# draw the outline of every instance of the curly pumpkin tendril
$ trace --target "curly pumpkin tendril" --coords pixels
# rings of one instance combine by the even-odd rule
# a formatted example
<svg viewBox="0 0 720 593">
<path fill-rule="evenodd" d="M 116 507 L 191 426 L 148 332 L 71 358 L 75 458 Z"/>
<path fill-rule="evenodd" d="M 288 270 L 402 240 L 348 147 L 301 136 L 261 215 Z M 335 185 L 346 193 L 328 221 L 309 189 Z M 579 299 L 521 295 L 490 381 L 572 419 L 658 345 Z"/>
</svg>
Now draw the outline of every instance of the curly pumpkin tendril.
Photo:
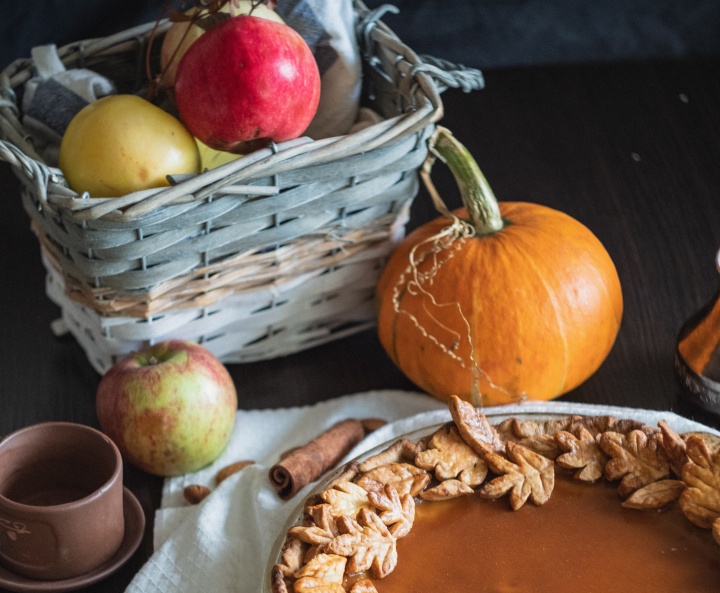
<svg viewBox="0 0 720 593">
<path fill-rule="evenodd" d="M 431 171 L 436 158 L 446 161 L 436 148 L 438 139 L 449 140 L 450 147 L 445 150 L 456 150 L 460 145 L 446 128 L 438 127 L 430 141 L 429 153 L 420 171 L 421 177 L 433 201 L 436 210 L 450 220 L 450 224 L 431 237 L 413 246 L 408 257 L 409 262 L 393 288 L 392 297 L 393 309 L 396 315 L 402 314 L 408 317 L 424 337 L 431 341 L 446 354 L 455 360 L 464 368 L 470 368 L 474 378 L 472 388 L 472 404 L 482 407 L 482 395 L 479 383 L 482 377 L 494 389 L 512 397 L 508 390 L 494 383 L 488 373 L 479 367 L 476 360 L 470 325 L 457 301 L 440 304 L 425 287 L 433 282 L 440 268 L 461 249 L 462 243 L 472 237 L 500 230 L 503 224 L 496 201 L 487 183 L 481 173 L 479 192 L 490 192 L 491 199 L 488 207 L 484 205 L 480 214 L 477 207 L 467 208 L 470 213 L 470 221 L 462 220 L 449 210 L 431 180 Z M 422 300 L 424 309 L 429 317 L 456 338 L 449 345 L 442 343 L 424 327 L 414 315 L 401 307 L 400 298 L 403 288 L 409 295 L 426 297 L 434 307 L 454 307 L 463 321 L 470 350 L 469 363 L 456 353 L 463 337 L 461 333 L 441 323 L 426 306 L 426 301 Z M 420 268 L 429 258 L 432 262 L 427 272 L 421 272 Z M 463 195 L 467 184 L 458 180 Z"/>
</svg>

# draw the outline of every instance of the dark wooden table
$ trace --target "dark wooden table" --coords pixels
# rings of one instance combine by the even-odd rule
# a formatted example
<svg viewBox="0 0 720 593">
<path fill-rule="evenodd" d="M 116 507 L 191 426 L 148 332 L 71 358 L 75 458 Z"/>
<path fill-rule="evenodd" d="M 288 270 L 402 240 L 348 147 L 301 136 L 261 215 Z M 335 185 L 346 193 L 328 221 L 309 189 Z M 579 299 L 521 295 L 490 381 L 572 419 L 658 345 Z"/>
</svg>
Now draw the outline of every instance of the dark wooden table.
<svg viewBox="0 0 720 593">
<path fill-rule="evenodd" d="M 687 404 L 674 383 L 673 366 L 675 340 L 682 322 L 711 298 L 719 285 L 713 257 L 720 246 L 720 58 L 689 61 L 550 67 L 486 72 L 487 89 L 468 95 L 452 90 L 445 94 L 446 116 L 443 122 L 471 149 L 500 199 L 538 202 L 563 210 L 587 225 L 602 240 L 616 264 L 624 290 L 625 314 L 616 345 L 600 370 L 583 385 L 564 396 L 563 400 L 670 410 L 720 428 L 720 418 Z M 39 250 L 17 196 L 17 182 L 7 166 L 0 166 L 0 237 L 0 277 L 3 283 L 0 319 L 0 435 L 35 422 L 54 419 L 82 422 L 95 426 L 94 396 L 100 378 L 72 338 L 54 338 L 49 326 L 59 312 L 46 298 Z M 307 404 L 346 394 L 381 388 L 415 389 L 388 360 L 371 330 L 331 344 L 277 360 L 229 367 L 238 387 L 241 408 L 271 408 Z M 87 591 L 121 592 L 152 551 L 153 514 L 159 504 L 161 480 L 127 467 L 125 484 L 139 497 L 149 521 L 141 550 L 117 574 Z M 454 184 L 446 169 L 436 165 L 434 179 L 450 206 L 460 205 Z M 414 204 L 412 227 L 435 215 L 424 189 Z"/>
</svg>

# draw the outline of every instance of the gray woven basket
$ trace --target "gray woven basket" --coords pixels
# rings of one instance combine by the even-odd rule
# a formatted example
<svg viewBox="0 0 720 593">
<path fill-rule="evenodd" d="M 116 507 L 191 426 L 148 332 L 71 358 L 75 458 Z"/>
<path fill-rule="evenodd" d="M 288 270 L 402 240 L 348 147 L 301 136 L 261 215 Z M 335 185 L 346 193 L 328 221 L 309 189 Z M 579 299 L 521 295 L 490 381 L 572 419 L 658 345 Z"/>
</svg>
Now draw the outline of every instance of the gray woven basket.
<svg viewBox="0 0 720 593">
<path fill-rule="evenodd" d="M 440 94 L 448 85 L 470 90 L 482 87 L 481 73 L 429 58 L 422 59 L 400 41 L 380 19 L 388 6 L 371 12 L 361 1 L 354 1 L 358 40 L 363 57 L 363 100 L 385 119 L 356 133 L 322 140 L 298 139 L 266 148 L 196 176 L 178 180 L 170 187 L 133 193 L 116 199 L 92 198 L 70 190 L 60 171 L 43 163 L 21 123 L 15 93 L 34 75 L 30 59 L 13 61 L 0 75 L 0 159 L 10 163 L 22 182 L 22 200 L 39 241 L 47 278 L 47 295 L 61 308 L 62 318 L 55 326 L 57 331 L 70 331 L 83 347 L 92 365 L 101 373 L 126 353 L 171 337 L 200 342 L 225 362 L 247 362 L 288 354 L 371 327 L 374 323 L 372 300 L 379 273 L 394 243 L 403 236 L 410 204 L 419 189 L 417 172 L 427 154 L 427 140 L 442 112 Z M 73 43 L 58 50 L 65 66 L 91 68 L 113 79 L 119 87 L 140 88 L 144 79 L 144 58 L 153 27 L 152 23 L 110 37 Z"/>
</svg>

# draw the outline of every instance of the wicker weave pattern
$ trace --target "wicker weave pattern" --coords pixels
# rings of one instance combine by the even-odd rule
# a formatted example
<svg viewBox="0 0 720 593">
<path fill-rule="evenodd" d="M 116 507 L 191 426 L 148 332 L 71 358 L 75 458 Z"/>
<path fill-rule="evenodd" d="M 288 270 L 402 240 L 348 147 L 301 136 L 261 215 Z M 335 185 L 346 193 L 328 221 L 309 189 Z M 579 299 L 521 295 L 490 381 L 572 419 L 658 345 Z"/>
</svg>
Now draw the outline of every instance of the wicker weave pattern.
<svg viewBox="0 0 720 593">
<path fill-rule="evenodd" d="M 29 59 L 16 61 L 0 77 L 0 158 L 12 164 L 23 183 L 22 200 L 37 235 L 48 276 L 47 294 L 62 310 L 64 326 L 76 336 L 96 369 L 103 373 L 121 354 L 172 336 L 202 342 L 226 362 L 242 362 L 284 355 L 370 327 L 373 323 L 372 300 L 375 283 L 391 247 L 403 234 L 410 203 L 418 191 L 417 171 L 428 153 L 426 142 L 442 112 L 439 89 L 450 84 L 468 90 L 483 85 L 478 71 L 450 70 L 446 63 L 422 61 L 379 20 L 383 11 L 370 12 L 359 0 L 355 5 L 358 21 L 358 39 L 365 57 L 363 94 L 385 120 L 350 135 L 315 141 L 302 138 L 261 150 L 200 175 L 175 180 L 173 185 L 110 199 L 78 195 L 67 187 L 60 172 L 41 163 L 21 125 L 15 94 L 32 75 Z M 143 61 L 153 24 L 107 38 L 76 43 L 59 50 L 65 65 L 91 67 L 111 77 L 119 87 L 138 88 L 142 79 Z"/>
</svg>

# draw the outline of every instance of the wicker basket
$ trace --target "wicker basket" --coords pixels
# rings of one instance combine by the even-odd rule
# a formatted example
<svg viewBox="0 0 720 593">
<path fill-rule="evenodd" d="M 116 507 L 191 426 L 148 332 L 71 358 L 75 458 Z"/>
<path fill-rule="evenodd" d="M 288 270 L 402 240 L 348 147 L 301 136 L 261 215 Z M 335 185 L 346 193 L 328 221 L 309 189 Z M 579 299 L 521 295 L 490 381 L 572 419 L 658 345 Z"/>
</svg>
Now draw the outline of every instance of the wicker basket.
<svg viewBox="0 0 720 593">
<path fill-rule="evenodd" d="M 202 174 L 179 180 L 168 188 L 138 192 L 114 199 L 93 198 L 70 191 L 59 170 L 46 166 L 35 152 L 20 121 L 15 93 L 34 75 L 29 58 L 14 62 L 0 74 L 0 158 L 10 163 L 22 182 L 22 200 L 40 244 L 42 260 L 47 271 L 47 294 L 63 312 L 56 329 L 71 332 L 83 347 L 93 367 L 102 373 L 121 356 L 145 345 L 173 337 L 201 342 L 225 362 L 246 362 L 285 355 L 371 327 L 374 322 L 372 299 L 378 275 L 393 244 L 403 236 L 410 204 L 418 189 L 417 172 L 427 154 L 426 142 L 443 110 L 439 94 L 447 85 L 470 90 L 483 86 L 480 72 L 417 56 L 380 20 L 387 7 L 372 11 L 356 0 L 357 35 L 363 58 L 363 100 L 385 119 L 353 134 L 321 140 L 298 139 L 264 149 Z M 112 78 L 119 88 L 140 89 L 144 75 L 143 62 L 153 23 L 111 37 L 74 43 L 58 50 L 66 67 L 87 67 Z"/>
</svg>

